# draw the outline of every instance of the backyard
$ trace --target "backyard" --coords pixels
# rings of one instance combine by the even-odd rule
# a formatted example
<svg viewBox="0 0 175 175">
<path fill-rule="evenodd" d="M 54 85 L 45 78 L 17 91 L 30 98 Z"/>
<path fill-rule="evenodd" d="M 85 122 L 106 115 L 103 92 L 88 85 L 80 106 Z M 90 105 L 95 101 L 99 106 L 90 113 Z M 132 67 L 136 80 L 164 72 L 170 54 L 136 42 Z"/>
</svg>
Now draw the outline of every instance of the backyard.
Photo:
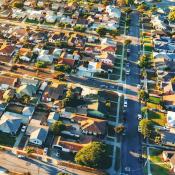
<svg viewBox="0 0 175 175">
<path fill-rule="evenodd" d="M 14 144 L 16 140 L 16 137 L 15 136 L 11 136 L 11 135 L 6 133 L 0 132 L 0 145 L 6 146 L 13 147 Z"/>
</svg>

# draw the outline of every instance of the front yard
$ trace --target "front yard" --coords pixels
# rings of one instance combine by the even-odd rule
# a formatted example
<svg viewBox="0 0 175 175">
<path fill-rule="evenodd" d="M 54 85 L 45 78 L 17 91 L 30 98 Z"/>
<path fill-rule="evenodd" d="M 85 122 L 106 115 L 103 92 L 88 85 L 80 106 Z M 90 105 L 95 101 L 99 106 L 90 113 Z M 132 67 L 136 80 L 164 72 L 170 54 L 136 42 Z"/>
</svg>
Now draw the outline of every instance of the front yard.
<svg viewBox="0 0 175 175">
<path fill-rule="evenodd" d="M 11 136 L 11 135 L 6 133 L 0 132 L 0 145 L 6 146 L 13 147 L 16 140 L 16 137 L 15 136 Z"/>
<path fill-rule="evenodd" d="M 165 126 L 166 122 L 166 115 L 163 113 L 159 112 L 149 111 L 148 114 L 148 118 L 153 121 L 156 125 Z"/>
<path fill-rule="evenodd" d="M 163 161 L 162 154 L 162 150 L 154 149 L 150 149 L 150 157 L 151 171 L 152 175 L 170 175 L 170 167 L 169 163 Z"/>
</svg>

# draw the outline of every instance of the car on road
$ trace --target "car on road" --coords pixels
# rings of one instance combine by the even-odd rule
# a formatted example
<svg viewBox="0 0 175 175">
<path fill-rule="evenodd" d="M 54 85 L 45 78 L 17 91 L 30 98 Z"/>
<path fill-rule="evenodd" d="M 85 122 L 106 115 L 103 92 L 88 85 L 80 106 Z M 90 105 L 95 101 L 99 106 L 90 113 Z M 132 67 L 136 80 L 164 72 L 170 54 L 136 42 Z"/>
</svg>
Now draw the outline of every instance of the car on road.
<svg viewBox="0 0 175 175">
<path fill-rule="evenodd" d="M 142 120 L 142 115 L 140 114 L 137 115 L 138 120 Z"/>
<path fill-rule="evenodd" d="M 16 156 L 21 159 L 27 158 L 23 155 L 18 154 L 20 155 Z"/>
<path fill-rule="evenodd" d="M 60 153 L 58 151 L 56 154 L 56 157 L 60 157 Z"/>
<path fill-rule="evenodd" d="M 126 63 L 126 67 L 129 68 L 130 67 L 130 63 Z"/>
<path fill-rule="evenodd" d="M 139 84 L 137 84 L 137 89 L 140 90 L 141 89 L 141 85 Z"/>
<path fill-rule="evenodd" d="M 44 155 L 47 155 L 48 151 L 48 148 L 46 146 L 44 149 L 44 153 L 43 151 Z"/>
<path fill-rule="evenodd" d="M 141 132 L 141 128 L 139 124 L 138 127 L 138 132 Z"/>
<path fill-rule="evenodd" d="M 27 127 L 28 126 L 23 125 L 21 129 L 21 132 L 25 132 Z"/>
<path fill-rule="evenodd" d="M 124 101 L 124 108 L 127 108 L 128 105 L 127 100 L 126 98 Z"/>
<path fill-rule="evenodd" d="M 10 172 L 5 168 L 0 166 L 0 175 L 4 175 L 8 173 Z"/>
<path fill-rule="evenodd" d="M 126 70 L 126 75 L 130 75 L 130 69 L 128 67 Z"/>
</svg>

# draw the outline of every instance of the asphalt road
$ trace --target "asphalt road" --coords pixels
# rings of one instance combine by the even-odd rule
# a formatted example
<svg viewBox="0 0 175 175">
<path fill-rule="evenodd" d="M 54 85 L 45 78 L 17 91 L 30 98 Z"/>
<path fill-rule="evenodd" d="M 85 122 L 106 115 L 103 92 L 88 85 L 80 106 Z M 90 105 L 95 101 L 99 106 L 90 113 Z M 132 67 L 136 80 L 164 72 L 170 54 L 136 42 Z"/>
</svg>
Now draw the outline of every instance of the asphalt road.
<svg viewBox="0 0 175 175">
<path fill-rule="evenodd" d="M 141 150 L 141 139 L 140 135 L 137 130 L 138 126 L 138 123 L 137 114 L 140 113 L 140 105 L 138 101 L 136 100 L 129 99 L 128 100 L 128 106 L 127 110 L 126 115 L 127 120 L 125 124 L 126 126 L 126 135 L 122 137 L 121 157 L 122 161 L 121 162 L 121 173 L 124 173 L 130 175 L 142 175 L 143 173 L 141 164 L 139 161 L 138 155 L 140 154 Z M 140 82 L 139 77 L 139 69 L 136 64 L 131 63 L 130 66 L 131 74 L 127 76 L 126 77 L 126 83 L 128 86 L 131 85 L 136 87 Z M 128 35 L 139 37 L 139 25 L 138 27 L 139 21 L 139 16 L 136 11 L 131 14 L 131 23 L 130 30 Z M 139 45 L 131 45 L 130 48 L 130 54 L 128 60 L 131 62 L 136 62 L 138 59 L 138 54 L 140 47 Z M 131 91 L 127 88 L 125 94 L 130 95 Z M 137 100 L 137 92 L 132 92 L 132 95 L 134 95 Z"/>
</svg>

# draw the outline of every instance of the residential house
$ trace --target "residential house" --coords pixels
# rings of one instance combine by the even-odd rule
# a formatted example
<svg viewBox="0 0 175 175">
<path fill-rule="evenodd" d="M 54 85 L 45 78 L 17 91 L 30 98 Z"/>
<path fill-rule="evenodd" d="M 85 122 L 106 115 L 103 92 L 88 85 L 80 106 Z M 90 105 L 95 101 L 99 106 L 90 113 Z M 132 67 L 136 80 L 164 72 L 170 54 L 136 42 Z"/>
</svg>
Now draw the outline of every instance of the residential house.
<svg viewBox="0 0 175 175">
<path fill-rule="evenodd" d="M 175 110 L 175 94 L 170 94 L 172 95 L 163 95 L 163 101 L 165 105 L 165 107 L 169 110 Z"/>
<path fill-rule="evenodd" d="M 47 102 L 53 100 L 63 99 L 64 98 L 66 94 L 67 88 L 66 84 L 55 83 L 55 82 L 51 84 L 52 85 L 47 86 L 43 94 L 42 99 L 43 101 Z"/>
<path fill-rule="evenodd" d="M 60 57 L 59 62 L 59 63 L 69 65 L 70 67 L 74 67 L 77 61 L 78 62 L 80 60 L 80 56 L 75 50 L 73 54 L 66 53 L 68 52 L 63 52 Z"/>
<path fill-rule="evenodd" d="M 170 146 L 175 146 L 175 132 L 170 130 L 169 132 L 167 131 L 161 132 L 161 138 L 162 144 Z"/>
<path fill-rule="evenodd" d="M 15 96 L 15 90 L 13 89 L 8 89 L 4 92 L 3 97 L 3 99 L 7 102 L 10 100 L 8 99 L 13 99 Z"/>
<path fill-rule="evenodd" d="M 152 15 L 151 24 L 152 22 L 153 27 L 157 30 L 166 30 L 167 28 L 166 23 L 165 25 L 164 20 L 162 20 L 160 16 L 154 15 Z"/>
<path fill-rule="evenodd" d="M 95 74 L 94 73 L 98 72 L 100 73 L 103 71 L 105 71 L 101 68 L 102 64 L 101 62 L 97 62 L 89 61 L 88 66 L 86 67 L 83 66 L 85 65 L 82 65 L 78 67 L 78 72 L 76 73 L 80 76 L 91 77 Z"/>
<path fill-rule="evenodd" d="M 50 112 L 48 117 L 47 122 L 49 126 L 56 122 L 57 121 L 59 121 L 57 120 L 61 117 L 60 116 L 57 112 Z"/>
<path fill-rule="evenodd" d="M 48 126 L 45 126 L 41 125 L 41 121 L 39 120 L 32 119 L 29 124 L 26 131 L 26 134 L 30 136 L 29 138 L 29 142 L 36 145 L 41 146 L 45 143 L 47 136 L 49 127 L 48 129 Z"/>
<path fill-rule="evenodd" d="M 3 56 L 7 56 L 11 57 L 15 52 L 15 46 L 3 44 L 0 49 L 0 55 Z"/>
<path fill-rule="evenodd" d="M 121 10 L 115 6 L 111 5 L 107 5 L 109 6 L 106 6 L 106 11 L 109 15 L 111 18 L 115 18 L 115 19 L 119 20 L 121 16 Z"/>
<path fill-rule="evenodd" d="M 21 114 L 7 111 L 5 112 L 4 112 L 1 118 L 4 118 L 2 117 L 7 118 L 14 118 L 12 117 L 20 118 L 21 119 L 21 123 L 26 124 L 28 124 L 30 119 L 31 119 L 30 116 L 28 116 Z"/>
<path fill-rule="evenodd" d="M 12 135 L 16 135 L 16 134 L 18 131 L 22 123 L 22 119 L 19 117 L 14 116 L 10 115 L 11 116 L 3 115 L 0 120 L 0 131 L 3 132 L 8 133 Z"/>
<path fill-rule="evenodd" d="M 31 120 L 33 114 L 35 110 L 35 107 L 31 106 L 25 106 L 22 111 L 22 113 L 24 116 L 28 116 Z"/>
<path fill-rule="evenodd" d="M 166 161 L 167 162 L 168 160 L 170 164 L 170 168 L 173 173 L 175 173 L 175 152 L 173 151 L 163 151 L 162 155 L 165 162 Z"/>
<path fill-rule="evenodd" d="M 39 61 L 41 61 L 51 63 L 53 62 L 53 56 L 48 54 L 49 51 L 47 50 L 41 50 L 37 59 Z"/>
<path fill-rule="evenodd" d="M 87 117 L 87 116 L 77 114 L 73 114 L 71 118 L 71 121 L 74 122 L 78 123 L 80 126 L 81 131 L 85 134 L 96 135 L 105 135 L 106 131 L 106 128 L 107 124 L 106 120 L 99 119 Z"/>
<path fill-rule="evenodd" d="M 9 88 L 14 88 L 15 85 L 17 81 L 17 78 L 15 78 L 7 76 L 1 75 L 0 78 L 0 90 L 7 90 Z"/>
<path fill-rule="evenodd" d="M 175 112 L 172 111 L 168 111 L 167 114 L 167 125 L 171 127 L 175 127 Z"/>
<path fill-rule="evenodd" d="M 169 95 L 174 94 L 175 94 L 175 83 L 172 83 L 171 81 L 169 82 L 168 83 L 165 87 L 164 85 L 164 94 L 168 95 L 169 93 Z"/>
<path fill-rule="evenodd" d="M 17 96 L 18 97 L 20 98 L 21 97 L 25 95 L 29 96 L 30 97 L 34 96 L 35 94 L 36 96 L 37 87 L 32 85 L 29 85 L 25 84 L 27 85 L 22 85 L 16 90 Z"/>
<path fill-rule="evenodd" d="M 98 91 L 98 111 L 104 114 L 107 114 L 116 115 L 117 109 L 118 94 L 116 92 L 103 90 L 102 91 Z M 108 103 L 109 101 L 110 105 L 109 110 L 106 106 L 107 101 Z"/>
</svg>

